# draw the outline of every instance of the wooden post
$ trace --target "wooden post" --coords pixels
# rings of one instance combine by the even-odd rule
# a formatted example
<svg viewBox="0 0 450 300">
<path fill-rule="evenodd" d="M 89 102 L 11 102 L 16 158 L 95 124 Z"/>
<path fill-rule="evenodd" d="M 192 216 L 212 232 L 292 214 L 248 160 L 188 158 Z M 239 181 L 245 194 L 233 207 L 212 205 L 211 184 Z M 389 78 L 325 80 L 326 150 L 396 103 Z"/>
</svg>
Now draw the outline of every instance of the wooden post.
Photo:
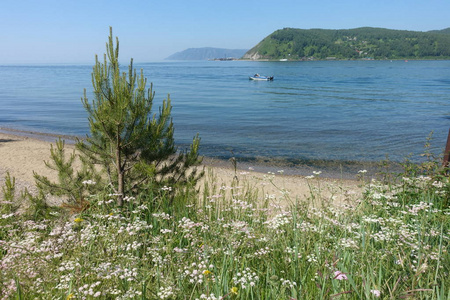
<svg viewBox="0 0 450 300">
<path fill-rule="evenodd" d="M 447 167 L 449 165 L 450 149 L 450 130 L 449 128 L 449 133 L 448 135 L 446 147 L 444 152 L 443 167 Z"/>
</svg>

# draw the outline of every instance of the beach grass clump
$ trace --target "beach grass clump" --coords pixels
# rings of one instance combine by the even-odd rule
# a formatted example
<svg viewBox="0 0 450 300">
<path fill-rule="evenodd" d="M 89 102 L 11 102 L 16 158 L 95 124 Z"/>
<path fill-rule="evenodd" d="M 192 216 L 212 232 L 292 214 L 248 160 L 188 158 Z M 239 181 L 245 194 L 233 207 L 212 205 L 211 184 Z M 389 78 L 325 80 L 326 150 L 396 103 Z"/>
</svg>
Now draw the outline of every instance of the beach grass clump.
<svg viewBox="0 0 450 300">
<path fill-rule="evenodd" d="M 450 185 L 448 177 L 433 178 L 423 175 L 416 178 L 406 177 L 400 182 L 387 184 L 374 181 L 366 182 L 364 195 L 356 201 L 335 205 L 315 202 L 321 198 L 316 189 L 307 199 L 287 199 L 285 207 L 270 204 L 273 199 L 259 196 L 255 188 L 241 181 L 226 187 L 209 181 L 202 197 L 195 193 L 182 195 L 166 186 L 148 194 L 125 198 L 123 207 L 117 206 L 116 195 L 105 192 L 91 195 L 85 199 L 90 204 L 81 211 L 54 211 L 49 218 L 32 219 L 13 212 L 0 215 L 0 299 L 448 299 L 450 295 L 450 268 L 449 243 L 450 212 L 447 204 Z"/>
</svg>

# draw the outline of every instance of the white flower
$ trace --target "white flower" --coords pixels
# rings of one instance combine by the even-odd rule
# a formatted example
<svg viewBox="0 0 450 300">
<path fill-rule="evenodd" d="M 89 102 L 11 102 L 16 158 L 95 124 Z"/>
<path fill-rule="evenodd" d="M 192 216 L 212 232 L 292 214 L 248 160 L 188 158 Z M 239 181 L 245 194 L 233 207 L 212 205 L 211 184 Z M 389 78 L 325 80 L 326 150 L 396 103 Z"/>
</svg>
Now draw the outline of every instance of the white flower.
<svg viewBox="0 0 450 300">
<path fill-rule="evenodd" d="M 161 189 L 163 191 L 172 191 L 172 187 L 163 186 Z"/>
<path fill-rule="evenodd" d="M 174 294 L 173 288 L 170 286 L 166 287 L 160 287 L 159 291 L 157 293 L 157 297 L 158 295 L 159 299 L 166 299 L 171 298 Z"/>
<path fill-rule="evenodd" d="M 242 272 L 243 273 L 239 272 L 233 278 L 234 283 L 236 284 L 240 284 L 240 285 L 242 289 L 246 289 L 247 287 L 247 283 L 252 287 L 254 287 L 259 279 L 255 272 L 251 272 L 250 268 L 246 267 Z"/>
<path fill-rule="evenodd" d="M 380 298 L 381 292 L 378 290 L 370 290 L 370 291 L 374 296 L 378 298 L 379 296 Z"/>
<path fill-rule="evenodd" d="M 438 181 L 434 181 L 432 184 L 433 186 L 438 188 L 442 188 L 444 185 L 442 182 Z"/>
<path fill-rule="evenodd" d="M 85 180 L 87 181 L 83 181 L 82 184 L 87 185 L 92 185 L 96 184 L 96 182 L 91 180 Z"/>
</svg>

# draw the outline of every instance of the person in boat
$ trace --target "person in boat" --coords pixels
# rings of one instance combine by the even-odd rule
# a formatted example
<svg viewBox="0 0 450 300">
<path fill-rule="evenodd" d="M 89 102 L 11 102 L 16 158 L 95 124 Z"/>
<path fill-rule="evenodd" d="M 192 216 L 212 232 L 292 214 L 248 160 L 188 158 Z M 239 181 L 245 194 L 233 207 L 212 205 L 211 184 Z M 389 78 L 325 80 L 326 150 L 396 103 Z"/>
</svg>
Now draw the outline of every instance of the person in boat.
<svg viewBox="0 0 450 300">
<path fill-rule="evenodd" d="M 253 76 L 255 77 L 259 77 L 261 76 L 257 73 Z"/>
</svg>

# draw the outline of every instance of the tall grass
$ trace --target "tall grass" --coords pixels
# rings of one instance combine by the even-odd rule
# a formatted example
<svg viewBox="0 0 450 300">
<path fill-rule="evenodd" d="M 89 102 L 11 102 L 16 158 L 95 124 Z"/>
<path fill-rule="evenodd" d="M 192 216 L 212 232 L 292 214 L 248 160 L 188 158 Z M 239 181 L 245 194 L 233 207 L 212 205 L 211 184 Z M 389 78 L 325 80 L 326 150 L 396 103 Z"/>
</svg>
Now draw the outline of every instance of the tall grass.
<svg viewBox="0 0 450 300">
<path fill-rule="evenodd" d="M 10 200 L 2 204 L 0 219 L 0 299 L 7 299 L 446 299 L 450 299 L 449 212 L 448 200 L 450 189 L 449 178 L 436 173 L 411 176 L 404 173 L 397 182 L 382 183 L 374 181 L 364 182 L 364 195 L 356 201 L 334 206 L 327 202 L 322 205 L 310 205 L 320 197 L 320 190 L 311 189 L 311 196 L 305 199 L 286 199 L 287 207 L 271 206 L 271 199 L 262 197 L 255 188 L 243 181 L 229 186 L 218 186 L 214 177 L 208 179 L 203 197 L 193 194 L 178 194 L 173 200 L 171 188 L 167 186 L 156 193 L 126 198 L 126 208 L 119 210 L 115 205 L 115 196 L 106 193 L 89 196 L 88 204 L 75 214 L 62 210 L 56 210 L 44 217 L 14 213 Z M 280 197 L 289 198 L 288 193 L 282 192 Z"/>
</svg>

